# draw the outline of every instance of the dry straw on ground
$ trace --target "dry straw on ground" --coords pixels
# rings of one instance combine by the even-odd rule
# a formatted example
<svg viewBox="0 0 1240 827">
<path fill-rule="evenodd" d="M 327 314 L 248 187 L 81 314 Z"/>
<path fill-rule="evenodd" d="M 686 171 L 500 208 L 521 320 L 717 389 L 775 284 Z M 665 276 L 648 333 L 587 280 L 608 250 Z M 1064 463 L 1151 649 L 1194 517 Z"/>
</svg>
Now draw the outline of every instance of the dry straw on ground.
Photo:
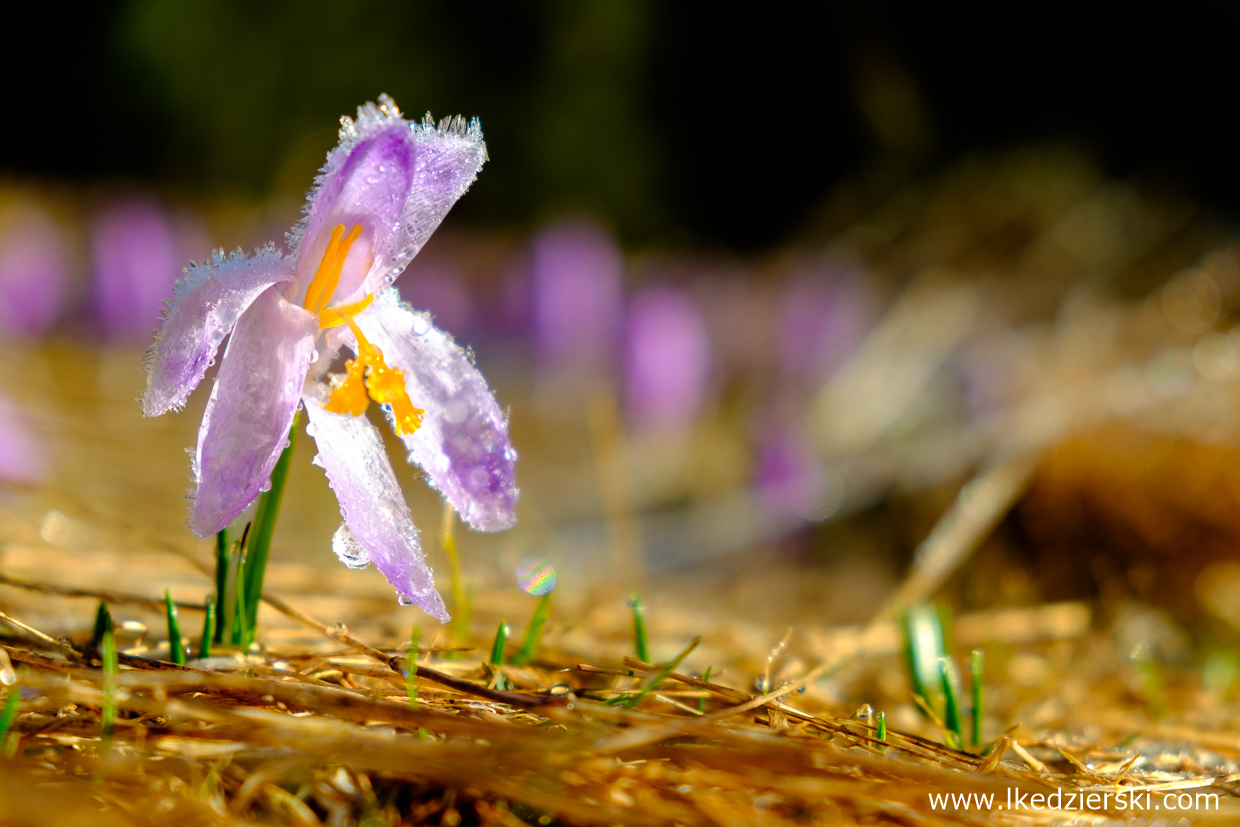
<svg viewBox="0 0 1240 827">
<path fill-rule="evenodd" d="M 902 537 L 917 547 L 906 575 L 883 581 L 881 564 L 830 586 L 838 594 L 880 586 L 886 594 L 850 625 L 831 619 L 820 562 L 758 555 L 728 572 L 645 575 L 653 665 L 636 661 L 626 593 L 639 580 L 560 586 L 539 654 L 530 665 L 491 667 L 488 634 L 502 618 L 521 626 L 534 602 L 482 575 L 469 630 L 426 628 L 416 657 L 416 705 L 408 693 L 410 610 L 399 612 L 380 581 L 311 561 L 318 494 L 295 480 L 262 616 L 261 647 L 170 666 L 158 596 L 169 587 L 192 635 L 210 584 L 206 552 L 179 529 L 184 470 L 176 451 L 190 442 L 193 415 L 135 434 L 130 353 L 86 353 L 61 345 L 27 353 L 2 378 L 61 448 L 54 485 L 7 491 L 0 508 L 0 675 L 19 699 L 0 763 L 0 824 L 773 824 L 1120 823 L 1135 816 L 1208 823 L 1236 818 L 1240 765 L 1236 632 L 1240 569 L 1230 558 L 1240 537 L 1240 360 L 1227 320 L 1240 306 L 1240 273 L 1219 227 L 1192 209 L 1102 181 L 1072 154 L 1034 152 L 977 161 L 893 194 L 874 181 L 845 192 L 823 219 L 883 285 L 913 283 L 864 345 L 813 401 L 820 449 L 854 497 L 830 542 L 860 542 L 878 560 Z M 961 750 L 911 699 L 895 617 L 905 605 L 939 596 L 954 604 L 953 652 L 986 651 L 983 743 Z M 984 418 L 954 407 L 942 374 L 966 341 L 1005 354 L 1021 375 Z M 520 424 L 532 529 L 510 541 L 518 551 L 535 551 L 558 530 L 541 442 L 564 427 Z M 630 546 L 646 512 L 669 507 L 620 484 L 597 509 Z M 114 679 L 87 643 L 98 599 L 112 606 L 122 653 Z M 608 429 L 581 428 L 583 446 L 602 445 L 572 479 L 596 480 L 601 467 L 623 469 Z M 1029 802 L 1056 791 L 1110 803 L 1030 807 Z M 992 807 L 934 805 L 933 795 L 995 795 Z M 656 684 L 662 665 L 700 636 L 690 658 Z M 100 713 L 114 702 L 118 720 L 106 739 Z M 886 713 L 886 741 L 879 740 L 875 713 Z M 649 689 L 632 709 L 616 700 Z M 690 502 L 688 515 L 710 513 L 708 503 Z M 1116 792 L 1144 809 L 1120 808 Z M 485 547 L 501 563 L 509 549 Z"/>
</svg>

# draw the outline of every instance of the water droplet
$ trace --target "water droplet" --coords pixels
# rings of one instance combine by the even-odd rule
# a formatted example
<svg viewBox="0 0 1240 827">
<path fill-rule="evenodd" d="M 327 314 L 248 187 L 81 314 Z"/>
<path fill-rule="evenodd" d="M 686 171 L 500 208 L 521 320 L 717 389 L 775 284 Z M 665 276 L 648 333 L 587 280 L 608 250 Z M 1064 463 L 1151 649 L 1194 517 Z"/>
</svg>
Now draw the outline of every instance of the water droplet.
<svg viewBox="0 0 1240 827">
<path fill-rule="evenodd" d="M 407 606 L 412 605 L 414 601 L 410 598 L 402 594 L 398 596 L 398 603 L 403 606 Z"/>
<path fill-rule="evenodd" d="M 370 561 L 367 553 L 345 522 L 343 522 L 333 536 L 332 543 L 332 548 L 342 563 L 351 568 L 364 568 L 369 565 Z"/>
<path fill-rule="evenodd" d="M 541 557 L 535 556 L 528 556 L 520 562 L 515 571 L 518 586 L 529 595 L 540 596 L 550 593 L 555 587 L 557 583 L 557 573 L 553 566 Z"/>
</svg>

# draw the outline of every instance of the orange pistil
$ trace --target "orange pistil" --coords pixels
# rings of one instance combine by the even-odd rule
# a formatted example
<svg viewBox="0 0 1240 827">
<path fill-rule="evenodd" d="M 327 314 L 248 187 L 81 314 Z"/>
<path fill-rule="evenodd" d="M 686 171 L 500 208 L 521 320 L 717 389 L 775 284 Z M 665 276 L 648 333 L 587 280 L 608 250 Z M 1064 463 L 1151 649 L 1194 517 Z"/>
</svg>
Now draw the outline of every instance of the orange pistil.
<svg viewBox="0 0 1240 827">
<path fill-rule="evenodd" d="M 355 225 L 346 237 L 343 225 L 336 225 L 331 232 L 329 241 L 315 275 L 309 287 L 303 304 L 304 308 L 315 314 L 320 313 L 331 299 L 338 285 L 344 263 L 352 245 L 362 233 L 362 225 Z"/>
<path fill-rule="evenodd" d="M 404 436 L 412 434 L 420 427 L 424 411 L 414 406 L 406 390 L 402 371 L 388 366 L 380 349 L 368 341 L 350 315 L 343 315 L 342 320 L 353 332 L 357 342 L 357 356 L 347 364 L 345 376 L 339 377 L 325 409 L 332 412 L 362 415 L 368 406 L 368 397 L 381 404 L 389 405 L 393 414 L 397 435 Z"/>
</svg>

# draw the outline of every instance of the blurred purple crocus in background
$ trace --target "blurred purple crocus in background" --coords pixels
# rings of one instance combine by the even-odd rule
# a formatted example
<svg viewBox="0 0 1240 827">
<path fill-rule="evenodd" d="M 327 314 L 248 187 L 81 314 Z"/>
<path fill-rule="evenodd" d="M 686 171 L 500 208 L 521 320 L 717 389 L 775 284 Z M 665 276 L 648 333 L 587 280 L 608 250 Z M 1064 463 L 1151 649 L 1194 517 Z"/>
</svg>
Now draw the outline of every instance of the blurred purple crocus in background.
<svg viewBox="0 0 1240 827">
<path fill-rule="evenodd" d="M 0 395 L 0 479 L 16 482 L 30 483 L 37 482 L 42 478 L 45 465 L 43 453 L 35 439 L 31 436 L 20 412 L 4 397 Z"/>
<path fill-rule="evenodd" d="M 159 318 L 163 303 L 181 271 L 181 259 L 173 226 L 164 211 L 151 200 L 133 200 L 108 205 L 97 217 L 92 234 L 93 290 L 99 319 L 106 336 L 111 339 L 134 339 L 147 337 Z"/>
<path fill-rule="evenodd" d="M 637 425 L 656 428 L 682 428 L 691 425 L 700 412 L 707 389 L 711 367 L 710 341 L 701 313 L 693 299 L 680 289 L 669 285 L 660 285 L 644 289 L 631 300 L 626 329 L 626 398 L 629 415 Z"/>
<path fill-rule="evenodd" d="M 622 287 L 623 261 L 619 250 L 609 233 L 594 223 L 582 220 L 569 220 L 553 224 L 543 229 L 534 240 L 532 254 L 532 287 L 534 307 L 535 343 L 540 361 L 548 368 L 607 368 L 613 365 L 619 339 L 623 310 Z"/>
<path fill-rule="evenodd" d="M 817 460 L 809 441 L 795 432 L 779 431 L 766 434 L 759 439 L 757 451 L 756 486 L 759 499 L 770 514 L 782 523 L 795 523 L 804 520 L 821 520 L 834 514 L 842 502 L 843 492 L 841 482 L 825 470 Z"/>
<path fill-rule="evenodd" d="M 781 300 L 779 330 L 779 357 L 781 366 L 786 373 L 816 383 L 824 381 L 836 370 L 860 343 L 871 321 L 871 312 L 869 299 L 855 285 L 845 282 L 835 268 L 817 269 L 793 277 Z"/>
<path fill-rule="evenodd" d="M 65 238 L 50 216 L 38 205 L 27 202 L 16 202 L 0 213 L 0 335 L 16 335 L 25 338 L 37 338 L 45 335 L 56 321 L 66 298 L 68 275 Z"/>
<path fill-rule="evenodd" d="M 506 418 L 467 354 L 423 314 L 402 303 L 392 284 L 473 180 L 487 157 L 478 121 L 407 122 L 390 99 L 360 107 L 356 121 L 343 118 L 339 144 L 329 155 L 309 199 L 308 212 L 290 236 L 292 251 L 285 257 L 271 245 L 253 256 L 216 254 L 211 262 L 191 266 L 178 284 L 160 334 L 148 357 L 149 379 L 143 402 L 147 416 L 179 408 L 203 377 L 225 335 L 231 333 L 203 420 L 193 467 L 197 488 L 190 525 L 200 537 L 219 532 L 267 486 L 299 405 L 306 406 L 321 465 L 339 500 L 344 521 L 332 545 L 346 565 L 363 566 L 372 561 L 402 597 L 442 621 L 449 618 L 420 548 L 418 534 L 378 432 L 364 415 L 370 399 L 380 403 L 413 461 L 473 528 L 488 531 L 507 529 L 515 522 L 515 453 L 508 440 Z M 342 345 L 355 353 L 343 376 L 326 373 Z"/>
</svg>

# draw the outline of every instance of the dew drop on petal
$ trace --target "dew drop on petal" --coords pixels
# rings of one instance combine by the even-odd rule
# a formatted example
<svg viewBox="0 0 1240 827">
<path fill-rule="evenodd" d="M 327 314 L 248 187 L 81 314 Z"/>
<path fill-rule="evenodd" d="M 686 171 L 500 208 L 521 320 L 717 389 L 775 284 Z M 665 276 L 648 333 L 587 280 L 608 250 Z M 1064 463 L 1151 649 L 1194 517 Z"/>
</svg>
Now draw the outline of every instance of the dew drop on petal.
<svg viewBox="0 0 1240 827">
<path fill-rule="evenodd" d="M 398 596 L 398 603 L 402 606 L 408 606 L 413 604 L 413 600 L 402 594 Z"/>
<path fill-rule="evenodd" d="M 555 587 L 557 582 L 557 573 L 553 566 L 543 558 L 536 556 L 526 556 L 516 568 L 515 573 L 518 586 L 529 595 L 540 596 L 550 593 Z"/>
</svg>

